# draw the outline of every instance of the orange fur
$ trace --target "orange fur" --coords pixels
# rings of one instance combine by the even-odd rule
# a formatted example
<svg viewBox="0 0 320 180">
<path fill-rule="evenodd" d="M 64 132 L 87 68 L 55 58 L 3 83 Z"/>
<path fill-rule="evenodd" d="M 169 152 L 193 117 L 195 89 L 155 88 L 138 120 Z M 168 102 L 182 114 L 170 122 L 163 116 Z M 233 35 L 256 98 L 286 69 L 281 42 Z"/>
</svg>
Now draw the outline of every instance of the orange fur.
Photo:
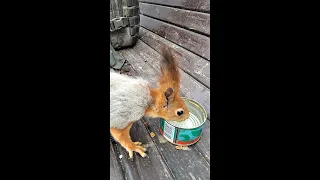
<svg viewBox="0 0 320 180">
<path fill-rule="evenodd" d="M 163 47 L 162 50 L 163 57 L 162 60 L 160 68 L 161 70 L 161 75 L 159 79 L 159 84 L 160 88 L 165 89 L 163 88 L 168 89 L 166 88 L 171 87 L 174 89 L 174 93 L 178 93 L 178 91 L 180 87 L 180 75 L 177 61 L 173 56 L 171 52 L 167 47 Z"/>
<path fill-rule="evenodd" d="M 163 58 L 161 62 L 161 75 L 159 78 L 159 88 L 149 88 L 153 101 L 151 106 L 146 109 L 145 114 L 146 116 L 155 117 L 160 117 L 165 119 L 169 121 L 172 120 L 181 121 L 186 120 L 189 116 L 189 112 L 179 94 L 180 82 L 180 75 L 177 60 L 173 56 L 171 52 L 167 47 L 163 47 L 162 50 Z M 166 98 L 164 94 L 168 88 L 173 88 L 173 94 L 169 98 L 169 108 L 162 108 L 166 102 Z M 181 108 L 185 111 L 184 115 L 178 117 L 176 114 L 176 109 Z"/>
</svg>

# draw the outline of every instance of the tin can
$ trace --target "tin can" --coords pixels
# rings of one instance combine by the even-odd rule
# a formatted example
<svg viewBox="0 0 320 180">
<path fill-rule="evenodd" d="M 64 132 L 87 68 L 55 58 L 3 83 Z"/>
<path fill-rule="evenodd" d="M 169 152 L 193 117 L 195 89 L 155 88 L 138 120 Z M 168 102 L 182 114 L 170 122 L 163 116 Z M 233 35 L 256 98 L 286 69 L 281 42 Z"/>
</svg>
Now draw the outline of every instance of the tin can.
<svg viewBox="0 0 320 180">
<path fill-rule="evenodd" d="M 203 127 L 205 122 L 207 118 L 207 114 L 204 108 L 197 102 L 193 100 L 183 97 L 182 98 L 185 103 L 188 110 L 189 110 L 190 116 L 187 120 L 181 122 L 173 121 L 167 121 L 162 118 L 160 118 L 160 132 L 164 137 L 167 140 L 171 143 L 177 145 L 186 146 L 191 145 L 195 143 L 200 139 L 202 132 Z"/>
</svg>

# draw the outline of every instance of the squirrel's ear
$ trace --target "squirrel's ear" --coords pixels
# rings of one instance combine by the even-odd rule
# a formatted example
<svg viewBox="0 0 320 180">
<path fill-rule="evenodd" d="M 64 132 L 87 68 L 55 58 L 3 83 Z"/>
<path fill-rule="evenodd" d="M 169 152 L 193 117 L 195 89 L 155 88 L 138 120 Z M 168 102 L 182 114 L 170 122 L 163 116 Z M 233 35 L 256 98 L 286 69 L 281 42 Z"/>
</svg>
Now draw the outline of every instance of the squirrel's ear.
<svg viewBox="0 0 320 180">
<path fill-rule="evenodd" d="M 166 98 L 169 99 L 171 95 L 172 97 L 173 93 L 173 89 L 171 87 L 167 89 L 164 93 Z"/>
<path fill-rule="evenodd" d="M 173 91 L 174 93 L 173 87 L 172 89 L 171 87 L 167 89 L 164 93 L 166 100 L 165 101 L 165 105 L 164 103 L 163 107 L 167 108 L 170 103 L 172 102 L 174 94 Z"/>
</svg>

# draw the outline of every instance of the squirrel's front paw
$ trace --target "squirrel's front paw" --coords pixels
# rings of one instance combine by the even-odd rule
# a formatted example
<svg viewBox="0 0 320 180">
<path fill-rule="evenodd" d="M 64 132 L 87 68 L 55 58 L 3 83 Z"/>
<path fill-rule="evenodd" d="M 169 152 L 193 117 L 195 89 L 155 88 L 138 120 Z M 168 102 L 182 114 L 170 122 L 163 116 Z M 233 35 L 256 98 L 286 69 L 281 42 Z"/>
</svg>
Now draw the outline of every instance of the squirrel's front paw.
<svg viewBox="0 0 320 180">
<path fill-rule="evenodd" d="M 145 150 L 146 152 L 146 148 L 142 147 L 141 144 L 143 143 L 139 142 L 133 142 L 130 146 L 126 147 L 127 152 L 128 150 L 129 155 L 129 159 L 132 159 L 133 155 L 133 151 L 137 152 L 143 157 L 147 156 L 146 155 Z"/>
</svg>

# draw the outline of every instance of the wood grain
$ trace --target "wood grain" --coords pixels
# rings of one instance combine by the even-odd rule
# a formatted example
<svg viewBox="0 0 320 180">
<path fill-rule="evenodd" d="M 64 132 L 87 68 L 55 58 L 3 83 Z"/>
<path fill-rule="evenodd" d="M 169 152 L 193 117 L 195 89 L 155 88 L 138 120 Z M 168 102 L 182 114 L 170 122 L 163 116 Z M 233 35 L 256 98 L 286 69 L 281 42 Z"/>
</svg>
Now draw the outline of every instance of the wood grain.
<svg viewBox="0 0 320 180">
<path fill-rule="evenodd" d="M 110 180 L 124 180 L 124 176 L 122 171 L 120 162 L 117 160 L 118 156 L 118 155 L 115 150 L 114 143 L 111 142 L 111 139 L 110 142 Z"/>
<path fill-rule="evenodd" d="M 124 148 L 120 147 L 119 150 L 123 156 L 122 161 L 124 165 L 126 174 L 128 179 L 137 180 L 137 179 L 144 180 L 154 179 L 154 180 L 158 179 L 167 180 L 173 180 L 174 178 L 170 171 L 165 162 L 162 158 L 155 144 L 152 140 L 148 132 L 144 126 L 141 120 L 134 123 L 132 127 L 130 132 L 131 138 L 134 142 L 138 141 L 143 143 L 144 146 L 147 147 L 147 151 L 148 157 L 142 158 L 138 153 L 134 153 L 133 160 L 128 159 L 129 157 L 127 152 Z"/>
<path fill-rule="evenodd" d="M 208 162 L 209 164 L 210 162 L 210 121 L 207 120 L 204 125 L 204 128 L 202 130 L 202 134 L 200 140 L 195 144 L 195 148 L 203 155 Z"/>
<path fill-rule="evenodd" d="M 210 14 L 186 10 L 182 9 L 174 8 L 158 5 L 144 3 L 140 3 L 140 12 L 141 14 L 149 16 L 169 22 L 183 27 L 187 29 L 197 31 L 206 34 L 206 35 L 210 35 Z"/>
<path fill-rule="evenodd" d="M 210 0 L 139 0 L 139 2 L 152 3 L 160 4 L 163 5 L 167 5 L 181 8 L 188 9 L 196 11 L 210 12 Z"/>
<path fill-rule="evenodd" d="M 161 53 L 161 47 L 165 45 L 169 47 L 175 57 L 177 57 L 179 61 L 179 66 L 182 70 L 190 75 L 194 78 L 196 79 L 207 87 L 210 88 L 210 62 L 195 54 L 177 45 L 146 29 L 142 27 L 140 29 L 140 39 L 149 46 L 153 49 L 159 53 Z M 137 50 L 138 52 L 142 53 L 145 51 Z M 138 49 L 135 47 L 139 47 L 140 46 L 136 46 L 133 48 Z"/>
<path fill-rule="evenodd" d="M 141 14 L 140 15 L 140 25 L 145 28 L 178 45 L 204 58 L 208 60 L 210 60 L 210 38 L 206 36 L 187 30 L 167 23 L 148 17 Z"/>
<path fill-rule="evenodd" d="M 144 121 L 148 123 L 147 129 L 148 127 L 149 132 L 153 132 L 157 135 L 152 139 L 159 148 L 161 153 L 165 159 L 172 172 L 177 179 L 185 180 L 204 179 L 210 179 L 210 165 L 203 156 L 201 156 L 195 147 L 195 145 L 188 146 L 187 150 L 177 150 L 174 145 L 165 140 L 159 131 L 159 119 L 152 119 L 144 118 Z"/>
</svg>

